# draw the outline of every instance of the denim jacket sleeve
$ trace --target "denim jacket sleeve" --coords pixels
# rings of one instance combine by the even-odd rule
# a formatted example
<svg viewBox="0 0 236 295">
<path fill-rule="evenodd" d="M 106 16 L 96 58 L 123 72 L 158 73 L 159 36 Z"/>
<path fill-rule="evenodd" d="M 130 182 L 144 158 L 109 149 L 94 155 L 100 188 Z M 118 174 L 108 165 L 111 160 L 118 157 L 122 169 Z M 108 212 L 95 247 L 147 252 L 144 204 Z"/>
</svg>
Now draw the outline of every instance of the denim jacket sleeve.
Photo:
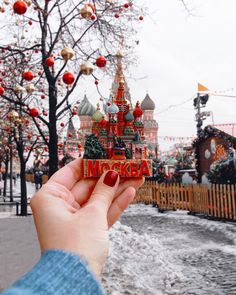
<svg viewBox="0 0 236 295">
<path fill-rule="evenodd" d="M 8 289 L 2 292 L 1 295 L 76 295 L 105 295 L 100 284 L 96 279 L 94 274 L 89 269 L 87 263 L 78 256 L 74 254 L 60 250 L 49 250 L 42 254 L 41 258 L 34 268 L 18 280 Z"/>
</svg>

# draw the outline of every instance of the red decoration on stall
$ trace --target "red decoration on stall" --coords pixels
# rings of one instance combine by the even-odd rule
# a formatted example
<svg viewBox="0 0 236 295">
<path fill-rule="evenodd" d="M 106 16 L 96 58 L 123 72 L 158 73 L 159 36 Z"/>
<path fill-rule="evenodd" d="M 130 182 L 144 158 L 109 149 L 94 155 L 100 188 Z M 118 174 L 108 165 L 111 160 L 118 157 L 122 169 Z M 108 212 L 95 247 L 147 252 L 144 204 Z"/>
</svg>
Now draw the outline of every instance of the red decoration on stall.
<svg viewBox="0 0 236 295">
<path fill-rule="evenodd" d="M 60 124 L 61 127 L 64 127 L 65 125 L 62 121 Z"/>
<path fill-rule="evenodd" d="M 28 72 L 24 72 L 23 75 L 23 79 L 28 80 L 26 81 L 30 81 L 34 79 L 34 74 L 30 71 L 26 71 Z"/>
<path fill-rule="evenodd" d="M 27 4 L 23 1 L 16 1 L 13 6 L 13 8 L 14 12 L 20 15 L 26 14 L 25 13 L 27 10 Z"/>
<path fill-rule="evenodd" d="M 105 57 L 103 56 L 101 56 L 97 58 L 96 61 L 96 65 L 101 68 L 106 66 L 107 61 Z"/>
<path fill-rule="evenodd" d="M 52 67 L 54 65 L 55 61 L 53 57 L 48 57 L 45 61 L 45 65 L 49 67 Z"/>
<path fill-rule="evenodd" d="M 65 84 L 70 85 L 74 83 L 75 78 L 73 74 L 74 73 L 69 72 L 65 72 L 67 73 L 64 73 L 63 78 L 62 76 L 63 81 Z"/>
<path fill-rule="evenodd" d="M 31 109 L 30 109 L 29 113 L 31 117 L 38 117 L 39 116 L 39 112 L 38 109 L 34 108 L 33 108 Z"/>
<path fill-rule="evenodd" d="M 99 83 L 99 81 L 97 80 L 95 80 L 95 85 L 98 85 Z"/>
<path fill-rule="evenodd" d="M 117 13 L 115 13 L 114 16 L 115 18 L 119 18 L 120 15 Z"/>
<path fill-rule="evenodd" d="M 125 3 L 124 6 L 124 7 L 128 9 L 129 7 L 129 3 Z"/>
<path fill-rule="evenodd" d="M 141 21 L 144 19 L 143 16 L 140 16 L 139 19 Z"/>
</svg>

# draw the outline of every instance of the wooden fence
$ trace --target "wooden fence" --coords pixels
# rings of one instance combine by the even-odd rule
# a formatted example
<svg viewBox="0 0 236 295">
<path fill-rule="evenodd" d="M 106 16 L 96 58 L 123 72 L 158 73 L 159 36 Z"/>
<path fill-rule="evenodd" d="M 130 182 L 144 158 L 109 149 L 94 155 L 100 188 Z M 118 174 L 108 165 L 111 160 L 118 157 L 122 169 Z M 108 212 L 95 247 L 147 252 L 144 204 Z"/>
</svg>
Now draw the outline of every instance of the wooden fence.
<svg viewBox="0 0 236 295">
<path fill-rule="evenodd" d="M 236 185 L 218 185 L 214 184 L 210 185 L 192 185 L 170 184 L 160 184 L 154 181 L 146 181 L 142 187 L 138 191 L 134 202 L 142 202 L 149 204 L 157 205 L 160 210 L 175 210 L 179 209 L 183 210 L 187 210 L 194 214 L 200 214 L 221 219 L 233 220 L 236 221 Z"/>
</svg>

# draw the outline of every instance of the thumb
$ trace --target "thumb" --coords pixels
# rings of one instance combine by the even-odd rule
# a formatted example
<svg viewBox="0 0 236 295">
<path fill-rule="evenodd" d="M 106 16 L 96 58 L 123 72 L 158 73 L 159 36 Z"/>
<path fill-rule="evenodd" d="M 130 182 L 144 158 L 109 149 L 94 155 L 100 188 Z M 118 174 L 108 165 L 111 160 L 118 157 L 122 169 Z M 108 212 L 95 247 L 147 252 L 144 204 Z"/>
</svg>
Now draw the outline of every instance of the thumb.
<svg viewBox="0 0 236 295">
<path fill-rule="evenodd" d="M 115 196 L 119 183 L 119 176 L 117 172 L 112 170 L 109 171 L 105 172 L 100 178 L 95 187 L 88 202 L 88 205 L 92 205 L 92 204 L 103 210 L 106 215 L 108 211 Z"/>
</svg>

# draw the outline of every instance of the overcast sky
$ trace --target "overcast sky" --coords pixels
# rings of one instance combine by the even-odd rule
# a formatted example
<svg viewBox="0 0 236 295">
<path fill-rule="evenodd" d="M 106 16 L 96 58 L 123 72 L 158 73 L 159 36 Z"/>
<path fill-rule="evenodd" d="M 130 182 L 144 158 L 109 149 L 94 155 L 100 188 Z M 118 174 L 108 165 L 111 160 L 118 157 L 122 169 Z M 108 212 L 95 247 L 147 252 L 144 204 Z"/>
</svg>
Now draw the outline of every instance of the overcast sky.
<svg viewBox="0 0 236 295">
<path fill-rule="evenodd" d="M 133 77 L 137 79 L 128 79 L 132 97 L 134 101 L 143 99 L 147 91 L 156 104 L 155 117 L 159 124 L 159 136 L 194 136 L 196 132 L 192 100 L 197 91 L 197 83 L 199 82 L 206 86 L 212 91 L 219 91 L 229 95 L 236 95 L 236 0 L 185 0 L 194 16 L 188 14 L 179 0 L 146 0 L 150 16 L 145 17 L 142 28 L 137 38 L 140 42 L 137 51 L 139 65 L 131 70 Z M 206 108 L 207 111 L 213 111 L 215 124 L 228 123 L 236 123 L 236 98 L 231 98 L 211 96 Z M 167 142 L 160 137 L 159 141 L 161 150 L 167 148 Z M 170 106 L 186 101 L 190 101 L 177 107 L 173 107 L 166 111 L 163 111 Z M 94 97 L 94 91 L 88 89 L 88 96 Z M 213 119 L 209 118 L 203 124 L 211 124 Z M 149 78 L 140 79 L 146 76 Z"/>
</svg>

